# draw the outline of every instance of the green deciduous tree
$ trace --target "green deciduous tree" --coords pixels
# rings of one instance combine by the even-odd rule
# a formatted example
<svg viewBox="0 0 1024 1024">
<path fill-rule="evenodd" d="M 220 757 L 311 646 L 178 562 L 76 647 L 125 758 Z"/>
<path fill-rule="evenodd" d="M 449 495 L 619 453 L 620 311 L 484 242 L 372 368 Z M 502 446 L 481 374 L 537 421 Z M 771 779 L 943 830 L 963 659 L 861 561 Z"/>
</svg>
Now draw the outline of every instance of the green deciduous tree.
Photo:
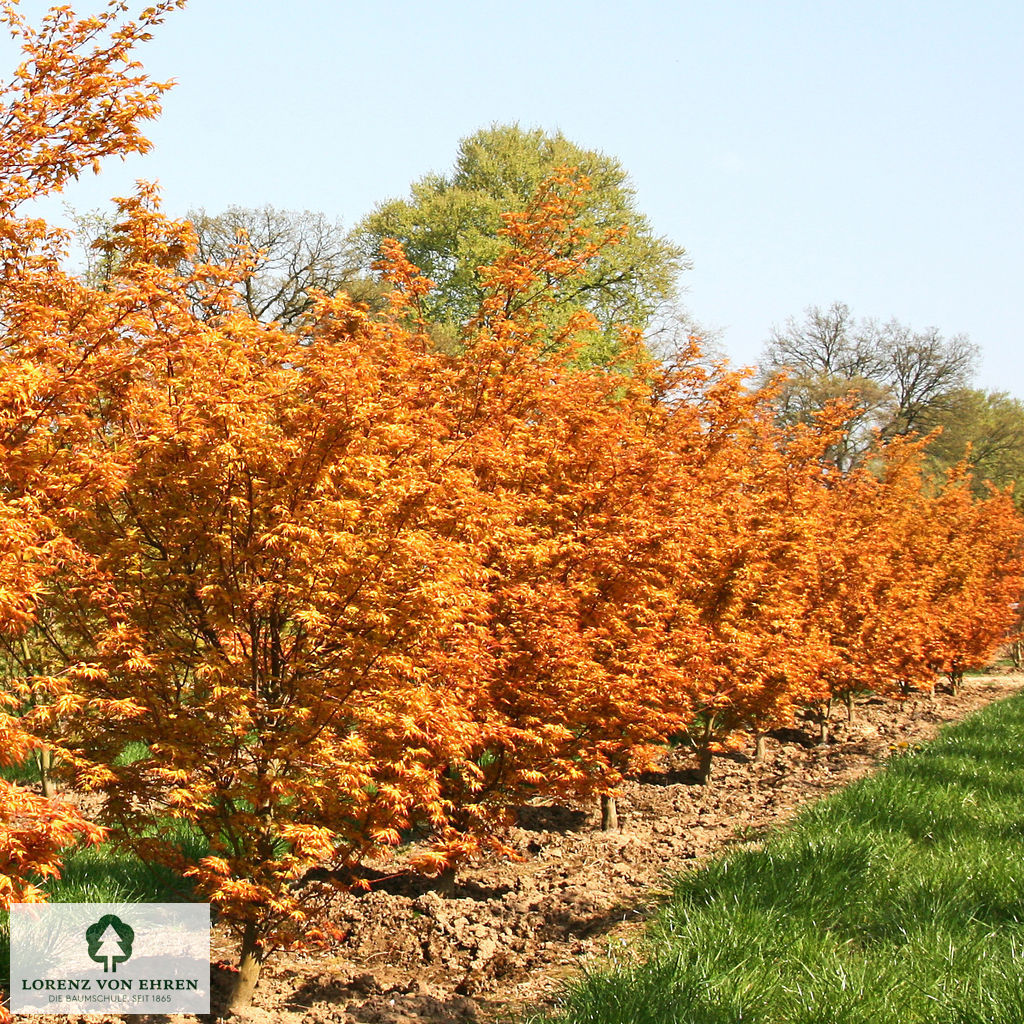
<svg viewBox="0 0 1024 1024">
<path fill-rule="evenodd" d="M 965 459 L 972 472 L 972 482 L 976 493 L 984 493 L 988 482 L 1001 489 L 1013 483 L 1018 504 L 1024 494 L 1024 403 L 1006 393 L 964 388 L 950 396 L 948 408 L 939 415 L 937 423 L 942 429 L 941 434 L 930 442 L 927 452 L 939 467 L 949 467 Z"/>
<path fill-rule="evenodd" d="M 431 173 L 413 183 L 408 197 L 382 203 L 358 225 L 353 238 L 367 267 L 379 256 L 382 239 L 392 237 L 401 242 L 409 258 L 437 287 L 425 300 L 425 316 L 440 327 L 439 337 L 452 339 L 478 308 L 487 290 L 478 268 L 494 263 L 508 242 L 501 234 L 504 214 L 522 212 L 543 180 L 557 168 L 571 165 L 590 180 L 581 221 L 597 238 L 611 231 L 622 232 L 618 244 L 600 251 L 577 280 L 561 283 L 559 299 L 564 319 L 581 308 L 592 312 L 598 320 L 591 355 L 595 359 L 607 358 L 614 348 L 615 324 L 628 323 L 644 329 L 677 295 L 677 275 L 686 266 L 684 250 L 654 232 L 647 218 L 637 208 L 635 190 L 619 160 L 596 151 L 584 149 L 557 133 L 549 134 L 539 129 L 527 130 L 514 125 L 494 125 L 462 140 L 453 169 L 445 174 Z"/>
</svg>

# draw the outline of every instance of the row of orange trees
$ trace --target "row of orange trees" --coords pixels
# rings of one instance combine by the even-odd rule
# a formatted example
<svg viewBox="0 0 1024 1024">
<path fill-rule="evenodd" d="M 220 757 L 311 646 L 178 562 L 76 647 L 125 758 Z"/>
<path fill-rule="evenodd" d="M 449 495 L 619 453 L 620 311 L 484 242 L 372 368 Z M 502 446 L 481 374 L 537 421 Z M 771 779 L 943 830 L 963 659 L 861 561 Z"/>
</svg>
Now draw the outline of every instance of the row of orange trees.
<svg viewBox="0 0 1024 1024">
<path fill-rule="evenodd" d="M 769 392 L 748 389 L 741 374 L 700 362 L 695 347 L 669 363 L 650 360 L 638 338 L 623 330 L 617 366 L 586 368 L 577 357 L 592 322 L 559 309 L 559 290 L 616 239 L 586 237 L 574 220 L 584 182 L 568 170 L 549 179 L 525 213 L 506 218 L 506 251 L 484 274 L 489 291 L 454 352 L 439 352 L 418 309 L 429 286 L 394 248 L 381 268 L 393 285 L 389 308 L 373 313 L 342 296 L 324 296 L 304 323 L 287 331 L 251 320 L 236 298 L 245 265 L 195 266 L 191 226 L 163 218 L 150 188 L 124 200 L 109 245 L 117 272 L 97 289 L 65 271 L 62 236 L 21 210 L 103 155 L 145 148 L 136 124 L 153 113 L 160 91 L 128 59 L 132 44 L 175 3 L 160 5 L 134 24 L 58 13 L 34 33 L 0 0 L 29 57 L 4 97 L 0 169 L 0 439 L 0 625 L 17 671 L 0 690 L 0 759 L 17 760 L 42 747 L 70 783 L 103 794 L 100 822 L 144 857 L 184 871 L 243 939 L 237 1002 L 247 1002 L 266 953 L 301 933 L 326 884 L 357 885 L 362 864 L 412 836 L 421 840 L 419 868 L 434 873 L 494 842 L 511 810 L 530 798 L 606 795 L 673 736 L 692 737 L 709 772 L 712 745 L 739 731 L 761 734 L 807 709 L 824 721 L 833 700 L 863 689 L 901 694 L 984 661 L 1013 624 L 1022 580 L 1022 523 L 1006 494 L 975 500 L 962 476 L 926 480 L 917 442 L 892 441 L 855 472 L 840 474 L 827 458 L 845 417 L 833 408 L 808 425 L 780 428 Z M 69 809 L 0 782 L 0 903 L 33 895 L 27 880 L 55 869 L 60 846 L 97 830 Z M 206 837 L 209 855 L 189 862 L 177 843 L 182 820 Z M 147 754 L 125 765 L 121 753 L 140 740 Z"/>
</svg>

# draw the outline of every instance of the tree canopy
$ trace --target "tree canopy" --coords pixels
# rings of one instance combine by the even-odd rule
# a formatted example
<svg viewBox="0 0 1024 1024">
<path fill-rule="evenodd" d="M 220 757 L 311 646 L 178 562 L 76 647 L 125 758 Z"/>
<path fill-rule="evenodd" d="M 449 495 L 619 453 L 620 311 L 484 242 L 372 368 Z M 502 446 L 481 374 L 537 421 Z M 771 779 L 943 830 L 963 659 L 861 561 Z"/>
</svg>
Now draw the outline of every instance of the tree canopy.
<svg viewBox="0 0 1024 1024">
<path fill-rule="evenodd" d="M 963 334 L 945 338 L 934 328 L 915 330 L 897 321 L 857 320 L 845 303 L 835 302 L 827 308 L 808 306 L 801 320 L 791 316 L 782 329 L 774 328 L 759 365 L 762 383 L 781 373 L 786 376 L 779 391 L 780 416 L 791 422 L 807 420 L 832 400 L 848 402 L 852 413 L 848 429 L 831 453 L 841 467 L 849 468 L 859 462 L 872 445 L 876 434 L 884 439 L 930 432 L 951 416 L 972 380 L 979 350 Z"/>
<path fill-rule="evenodd" d="M 395 238 L 435 287 L 424 300 L 424 315 L 452 338 L 473 315 L 488 290 L 479 269 L 495 262 L 508 242 L 501 234 L 504 215 L 522 211 L 544 179 L 560 167 L 573 167 L 589 181 L 579 221 L 594 240 L 614 235 L 616 244 L 602 247 L 574 281 L 561 283 L 559 302 L 563 320 L 580 308 L 593 313 L 598 325 L 593 342 L 595 360 L 607 356 L 615 341 L 617 325 L 628 324 L 644 329 L 678 295 L 677 277 L 686 264 L 685 250 L 655 233 L 646 216 L 637 207 L 635 188 L 618 159 L 581 147 L 559 134 L 512 124 L 491 126 L 461 140 L 453 168 L 448 173 L 430 173 L 412 184 L 408 198 L 384 201 L 356 227 L 353 239 L 367 268 L 379 257 L 383 238 Z"/>
<path fill-rule="evenodd" d="M 203 210 L 191 210 L 185 215 L 195 228 L 197 241 L 195 261 L 220 265 L 235 260 L 249 261 L 252 268 L 237 284 L 248 312 L 256 320 L 291 327 L 313 307 L 315 293 L 322 292 L 330 296 L 343 290 L 357 301 L 379 300 L 380 291 L 360 269 L 356 252 L 342 223 L 319 212 L 282 210 L 268 205 L 258 208 L 233 206 L 216 215 Z"/>
<path fill-rule="evenodd" d="M 942 432 L 928 444 L 928 454 L 938 467 L 950 467 L 964 460 L 971 470 L 973 487 L 978 494 L 984 493 L 987 482 L 1001 489 L 1012 484 L 1018 505 L 1024 500 L 1024 402 L 1004 392 L 965 388 L 948 396 L 947 408 L 938 412 L 935 424 Z"/>
</svg>

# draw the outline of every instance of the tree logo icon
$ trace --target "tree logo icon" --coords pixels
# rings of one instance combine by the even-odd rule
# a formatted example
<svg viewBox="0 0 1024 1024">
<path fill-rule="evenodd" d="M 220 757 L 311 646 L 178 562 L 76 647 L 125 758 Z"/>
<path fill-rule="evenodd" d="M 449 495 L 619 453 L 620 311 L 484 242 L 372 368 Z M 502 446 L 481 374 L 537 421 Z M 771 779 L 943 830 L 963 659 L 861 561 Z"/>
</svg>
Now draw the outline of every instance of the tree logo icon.
<svg viewBox="0 0 1024 1024">
<path fill-rule="evenodd" d="M 107 914 L 86 929 L 89 958 L 104 965 L 104 972 L 116 972 L 117 964 L 125 962 L 131 957 L 134 932 L 132 928 L 115 915 Z"/>
</svg>

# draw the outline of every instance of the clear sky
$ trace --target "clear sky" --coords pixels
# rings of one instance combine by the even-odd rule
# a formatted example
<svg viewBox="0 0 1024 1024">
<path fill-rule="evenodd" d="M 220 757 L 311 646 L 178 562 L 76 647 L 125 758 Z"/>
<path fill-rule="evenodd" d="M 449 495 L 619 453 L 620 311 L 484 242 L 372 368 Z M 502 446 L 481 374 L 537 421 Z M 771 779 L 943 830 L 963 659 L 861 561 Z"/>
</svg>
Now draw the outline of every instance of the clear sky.
<svg viewBox="0 0 1024 1024">
<path fill-rule="evenodd" d="M 1018 0 L 878 0 L 621 2 L 552 0 L 341 3 L 328 0 L 193 0 L 164 24 L 142 55 L 154 75 L 178 80 L 151 132 L 156 151 L 75 186 L 67 198 L 78 208 L 96 207 L 140 176 L 161 181 L 169 213 L 200 205 L 215 213 L 231 204 L 321 210 L 351 225 L 381 200 L 405 193 L 413 178 L 451 166 L 459 139 L 495 121 L 558 129 L 578 144 L 617 156 L 633 177 L 639 204 L 658 232 L 685 246 L 694 264 L 684 278 L 687 306 L 699 321 L 722 329 L 724 349 L 738 363 L 755 362 L 770 328 L 809 305 L 845 301 L 855 313 L 968 335 L 983 349 L 980 384 L 1024 396 L 1024 372 L 1019 361 L 1024 232 L 1021 174 L 1024 154 L 1024 5 Z M 100 0 L 76 0 L 78 11 L 95 9 Z M 26 14 L 46 5 L 25 0 Z"/>
</svg>

